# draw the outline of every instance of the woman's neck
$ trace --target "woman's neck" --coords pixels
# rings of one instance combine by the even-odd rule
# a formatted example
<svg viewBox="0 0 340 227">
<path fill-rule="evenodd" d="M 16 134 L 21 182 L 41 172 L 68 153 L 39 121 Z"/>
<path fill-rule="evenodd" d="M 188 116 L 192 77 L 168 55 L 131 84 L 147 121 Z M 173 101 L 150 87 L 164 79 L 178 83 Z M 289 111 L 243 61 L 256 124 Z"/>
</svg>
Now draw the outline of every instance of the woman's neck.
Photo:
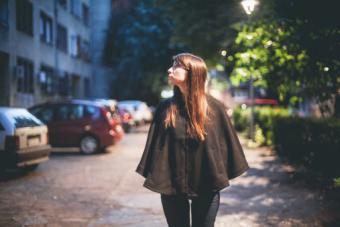
<svg viewBox="0 0 340 227">
<path fill-rule="evenodd" d="M 184 99 L 186 98 L 188 92 L 186 86 L 185 88 L 183 84 L 182 86 L 178 86 L 179 89 Z"/>
</svg>

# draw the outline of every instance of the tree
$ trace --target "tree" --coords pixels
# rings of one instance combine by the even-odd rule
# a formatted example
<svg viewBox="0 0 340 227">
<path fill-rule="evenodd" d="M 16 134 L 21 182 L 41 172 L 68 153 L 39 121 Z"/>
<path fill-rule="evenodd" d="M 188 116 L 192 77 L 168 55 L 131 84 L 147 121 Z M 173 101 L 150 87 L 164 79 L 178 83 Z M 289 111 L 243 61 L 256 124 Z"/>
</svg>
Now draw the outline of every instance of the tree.
<svg viewBox="0 0 340 227">
<path fill-rule="evenodd" d="M 284 104 L 291 103 L 296 103 L 303 100 L 303 98 L 316 98 L 320 105 L 321 109 L 324 113 L 328 113 L 327 105 L 323 105 L 324 101 L 339 95 L 340 72 L 339 68 L 340 46 L 340 42 L 337 41 L 340 33 L 339 20 L 339 14 L 337 13 L 333 4 L 329 2 L 302 1 L 277 1 L 268 8 L 272 12 L 270 17 L 266 16 L 261 16 L 257 18 L 252 18 L 251 22 L 245 22 L 233 27 L 238 33 L 234 43 L 230 46 L 233 56 L 229 56 L 229 64 L 236 68 L 230 69 L 234 82 L 248 79 L 251 72 L 258 80 L 254 85 L 265 86 L 273 93 L 277 92 L 277 96 Z M 307 5 L 309 10 L 304 10 Z"/>
<path fill-rule="evenodd" d="M 231 80 L 236 86 L 243 82 L 250 80 L 250 76 L 254 78 L 254 87 L 262 87 L 267 89 L 272 97 L 279 99 L 282 103 L 286 104 L 297 101 L 295 95 L 300 89 L 302 84 L 304 84 L 303 74 L 303 70 L 307 63 L 307 58 L 305 50 L 299 46 L 297 42 L 298 38 L 295 28 L 287 23 L 272 19 L 263 19 L 251 22 L 235 25 L 234 27 L 238 34 L 234 42 L 229 46 L 229 55 L 227 58 L 227 66 L 230 72 Z"/>
<path fill-rule="evenodd" d="M 235 33 L 230 27 L 230 25 L 245 17 L 238 0 L 212 0 L 208 1 L 204 0 L 159 0 L 158 5 L 163 8 L 167 16 L 171 18 L 174 24 L 173 36 L 170 40 L 174 43 L 181 43 L 189 47 L 191 52 L 201 56 L 207 61 L 209 65 L 213 65 L 220 60 L 219 54 L 221 49 L 233 40 Z"/>
<path fill-rule="evenodd" d="M 170 45 L 170 41 L 172 26 L 171 20 L 163 15 L 163 10 L 154 5 L 154 0 L 143 0 L 134 3 L 130 9 L 122 13 L 118 12 L 113 16 L 105 55 L 106 63 L 114 66 L 116 76 L 112 83 L 112 96 L 118 99 L 141 99 L 146 101 L 150 104 L 155 104 L 159 102 L 161 89 L 166 83 L 166 71 L 171 62 L 171 57 L 175 52 L 177 45 Z"/>
<path fill-rule="evenodd" d="M 261 1 L 259 6 L 250 22 L 246 22 L 246 16 L 241 7 L 240 0 L 213 0 L 209 1 L 201 0 L 142 0 L 134 1 L 135 7 L 127 13 L 113 18 L 108 48 L 110 64 L 114 64 L 117 69 L 118 80 L 114 81 L 115 97 L 142 97 L 156 102 L 155 98 L 165 80 L 164 74 L 172 54 L 179 52 L 189 51 L 201 56 L 212 66 L 221 60 L 220 50 L 228 48 L 227 70 L 231 73 L 232 79 L 235 83 L 249 79 L 250 72 L 257 80 L 254 85 L 265 87 L 284 104 L 300 102 L 304 97 L 317 97 L 321 102 L 338 93 L 339 75 L 340 43 L 338 39 L 340 32 L 339 28 L 340 14 L 332 1 L 286 0 L 271 0 Z M 129 86 L 129 91 L 121 86 L 122 82 L 125 86 Z"/>
</svg>

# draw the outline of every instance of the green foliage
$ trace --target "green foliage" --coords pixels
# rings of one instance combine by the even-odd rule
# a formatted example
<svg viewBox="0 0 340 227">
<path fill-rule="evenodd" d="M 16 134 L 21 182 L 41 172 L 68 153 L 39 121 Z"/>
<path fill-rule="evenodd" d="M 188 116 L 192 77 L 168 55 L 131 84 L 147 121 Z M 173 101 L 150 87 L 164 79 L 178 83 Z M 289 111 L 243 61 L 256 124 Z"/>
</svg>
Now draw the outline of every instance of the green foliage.
<svg viewBox="0 0 340 227">
<path fill-rule="evenodd" d="M 340 187 L 340 178 L 335 178 L 334 181 L 334 186 L 336 187 Z"/>
<path fill-rule="evenodd" d="M 302 101 L 304 97 L 318 97 L 321 101 L 328 99 L 330 95 L 335 94 L 340 82 L 339 65 L 340 44 L 338 40 L 340 30 L 337 23 L 340 14 L 336 11 L 333 3 L 312 3 L 307 0 L 296 1 L 292 0 L 278 1 L 271 0 L 261 1 L 250 20 L 246 22 L 246 16 L 238 0 L 213 0 L 209 1 L 201 0 L 142 0 L 132 1 L 135 6 L 129 11 L 125 13 L 117 13 L 113 16 L 105 56 L 106 62 L 115 68 L 117 76 L 112 85 L 113 95 L 118 98 L 139 97 L 156 103 L 159 98 L 159 92 L 166 81 L 164 74 L 173 54 L 180 52 L 188 51 L 204 57 L 210 66 L 215 66 L 221 59 L 220 51 L 227 48 L 228 54 L 225 58 L 227 66 L 226 71 L 235 85 L 248 80 L 251 74 L 255 78 L 254 86 L 267 88 L 269 96 L 277 99 L 283 104 L 296 104 Z M 307 5 L 310 10 L 304 10 Z M 323 12 L 319 10 L 325 8 Z"/>
<path fill-rule="evenodd" d="M 261 4 L 270 5 L 271 16 L 252 17 L 246 22 L 233 25 L 237 35 L 233 43 L 229 45 L 228 50 L 229 55 L 226 60 L 233 84 L 237 86 L 253 77 L 255 81 L 254 86 L 267 88 L 270 96 L 278 99 L 281 104 L 289 104 L 296 105 L 305 99 L 313 97 L 321 104 L 337 93 L 340 81 L 340 44 L 337 40 L 340 33 L 340 28 L 336 22 L 340 20 L 339 14 L 335 9 L 334 2 L 322 3 L 311 2 L 306 0 L 296 1 L 289 0 L 285 1 L 271 1 L 261 2 Z M 326 107 L 321 105 L 321 112 L 330 112 Z M 309 8 L 308 12 L 303 10 L 307 4 Z M 259 13 L 255 10 L 254 15 Z"/>
<path fill-rule="evenodd" d="M 113 17 L 111 22 L 110 33 L 108 39 L 105 57 L 106 63 L 112 65 L 115 70 L 115 76 L 112 82 L 112 97 L 119 99 L 141 99 L 146 101 L 150 104 L 155 104 L 159 102 L 161 89 L 166 85 L 166 71 L 171 63 L 171 57 L 176 53 L 177 47 L 170 44 L 170 39 L 173 26 L 170 19 L 163 15 L 163 10 L 155 5 L 155 0 L 142 0 L 137 2 L 129 11 L 116 13 Z"/>
<path fill-rule="evenodd" d="M 275 118 L 280 117 L 288 116 L 289 112 L 287 108 L 281 108 L 275 107 L 277 108 L 267 107 L 259 107 L 255 108 L 255 121 L 258 122 L 259 127 L 262 129 L 262 132 L 265 138 L 265 144 L 268 145 L 272 145 L 273 135 L 273 122 Z"/>
<path fill-rule="evenodd" d="M 249 124 L 250 115 L 250 111 L 243 110 L 239 107 L 237 108 L 235 108 L 233 112 L 232 117 L 235 129 L 238 131 L 245 131 L 247 127 Z"/>
<path fill-rule="evenodd" d="M 340 176 L 340 167 L 339 163 L 340 157 L 340 120 L 332 118 L 326 119 L 320 119 L 302 118 L 290 117 L 288 118 L 276 118 L 274 122 L 274 126 L 273 130 L 274 134 L 274 145 L 276 150 L 279 155 L 287 159 L 292 163 L 304 165 L 309 168 L 332 178 Z"/>
<path fill-rule="evenodd" d="M 208 1 L 204 0 L 157 0 L 160 7 L 164 8 L 166 15 L 172 19 L 174 24 L 174 32 L 172 38 L 172 43 L 181 43 L 190 47 L 190 51 L 205 58 L 208 61 L 209 65 L 213 65 L 220 59 L 219 52 L 224 47 L 226 42 L 230 42 L 230 39 L 234 36 L 234 32 L 231 30 L 229 25 L 237 21 L 245 15 L 240 6 L 239 0 L 212 0 Z"/>
<path fill-rule="evenodd" d="M 280 117 L 285 117 L 289 115 L 289 112 L 287 108 L 277 107 L 262 106 L 262 107 L 258 106 L 254 108 L 255 126 L 255 142 L 260 145 L 272 145 L 273 141 L 273 122 L 275 118 Z M 239 107 L 234 110 L 233 115 L 233 119 L 236 130 L 241 131 L 249 130 L 250 118 L 250 114 L 251 112 L 249 107 L 244 110 Z"/>
<path fill-rule="evenodd" d="M 270 91 L 273 97 L 277 97 L 282 103 L 288 104 L 293 94 L 297 92 L 301 85 L 301 79 L 304 67 L 306 67 L 307 59 L 306 52 L 296 42 L 297 38 L 296 31 L 294 27 L 286 23 L 271 18 L 269 19 L 263 19 L 242 24 L 235 25 L 234 28 L 239 32 L 230 51 L 231 55 L 227 59 L 227 66 L 232 67 L 231 74 L 231 81 L 236 87 L 242 82 L 248 81 L 252 76 L 255 87 L 263 87 Z"/>
<path fill-rule="evenodd" d="M 220 59 L 220 53 L 221 49 L 227 49 L 228 53 L 225 60 L 227 65 L 226 71 L 231 75 L 231 80 L 236 86 L 253 76 L 255 80 L 254 86 L 266 88 L 270 96 L 279 100 L 281 104 L 289 104 L 296 105 L 301 102 L 307 97 L 316 97 L 320 102 L 329 99 L 331 95 L 335 94 L 340 80 L 339 68 L 340 64 L 340 43 L 337 41 L 340 33 L 338 23 L 340 19 L 334 2 L 323 3 L 305 0 L 297 1 L 292 0 L 278 1 L 273 0 L 261 1 L 248 22 L 239 1 L 233 0 L 229 1 L 217 0 L 208 1 L 200 0 L 158 0 L 159 4 L 165 9 L 166 14 L 174 20 L 174 32 L 171 40 L 175 43 L 184 43 L 190 47 L 191 51 L 206 58 L 215 65 Z M 309 10 L 305 10 L 307 6 Z"/>
<path fill-rule="evenodd" d="M 264 136 L 262 128 L 260 128 L 260 127 L 257 123 L 255 126 L 255 132 L 254 139 L 255 137 L 255 142 L 260 145 L 265 144 L 266 140 L 265 136 Z"/>
</svg>

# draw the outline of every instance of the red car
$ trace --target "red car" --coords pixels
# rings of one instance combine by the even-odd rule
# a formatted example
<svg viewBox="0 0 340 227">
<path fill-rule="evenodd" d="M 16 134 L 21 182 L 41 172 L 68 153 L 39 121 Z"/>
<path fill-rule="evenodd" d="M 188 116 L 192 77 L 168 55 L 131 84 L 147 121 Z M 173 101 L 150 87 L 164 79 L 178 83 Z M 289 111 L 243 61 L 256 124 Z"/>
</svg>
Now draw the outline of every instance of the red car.
<svg viewBox="0 0 340 227">
<path fill-rule="evenodd" d="M 124 134 L 120 121 L 120 118 L 110 114 L 107 108 L 99 103 L 85 100 L 68 100 L 70 101 L 54 102 L 50 102 L 34 106 L 28 109 L 33 114 L 48 126 L 49 134 L 49 142 L 54 147 L 79 147 L 82 152 L 86 154 L 91 154 L 96 152 L 121 140 Z"/>
</svg>

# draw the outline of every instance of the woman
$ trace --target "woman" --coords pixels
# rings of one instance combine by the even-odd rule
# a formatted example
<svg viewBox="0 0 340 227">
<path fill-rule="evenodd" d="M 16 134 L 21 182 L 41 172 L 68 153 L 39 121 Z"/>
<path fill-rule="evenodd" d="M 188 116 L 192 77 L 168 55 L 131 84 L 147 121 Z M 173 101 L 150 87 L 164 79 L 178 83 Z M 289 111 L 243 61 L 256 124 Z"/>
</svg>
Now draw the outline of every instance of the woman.
<svg viewBox="0 0 340 227">
<path fill-rule="evenodd" d="M 173 64 L 168 71 L 168 83 L 174 86 L 174 96 L 160 103 L 155 112 L 154 118 L 150 127 L 143 155 L 136 171 L 145 178 L 144 187 L 161 194 L 161 201 L 168 225 L 172 227 L 190 227 L 190 208 L 189 201 L 191 201 L 192 227 L 202 226 L 206 227 L 214 226 L 215 218 L 219 207 L 220 197 L 219 191 L 228 186 L 230 180 L 244 173 L 249 168 L 237 136 L 225 111 L 223 104 L 205 92 L 205 84 L 207 76 L 207 67 L 205 63 L 200 57 L 187 53 L 183 53 L 173 57 Z"/>
</svg>

